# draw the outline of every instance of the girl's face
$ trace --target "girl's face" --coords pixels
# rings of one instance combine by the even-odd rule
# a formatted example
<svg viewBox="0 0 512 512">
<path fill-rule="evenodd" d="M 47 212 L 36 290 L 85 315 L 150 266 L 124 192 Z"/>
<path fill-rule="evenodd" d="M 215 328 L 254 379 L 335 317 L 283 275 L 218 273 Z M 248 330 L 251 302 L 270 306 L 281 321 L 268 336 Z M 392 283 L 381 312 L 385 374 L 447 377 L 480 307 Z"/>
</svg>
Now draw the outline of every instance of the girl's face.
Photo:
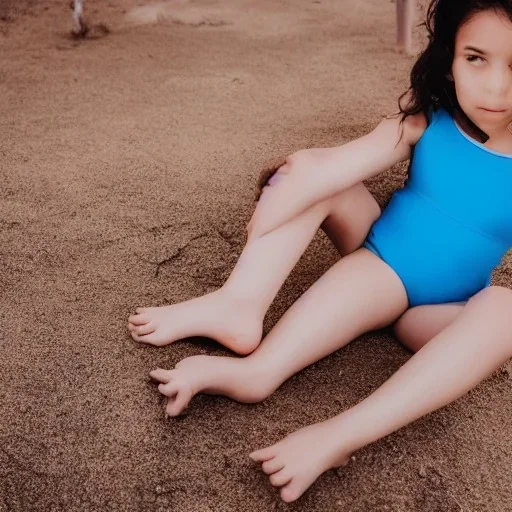
<svg viewBox="0 0 512 512">
<path fill-rule="evenodd" d="M 488 9 L 476 14 L 459 28 L 456 37 L 454 58 L 452 66 L 452 73 L 458 102 L 465 113 L 479 128 L 490 135 L 502 132 L 512 122 L 512 22 L 504 15 Z"/>
</svg>

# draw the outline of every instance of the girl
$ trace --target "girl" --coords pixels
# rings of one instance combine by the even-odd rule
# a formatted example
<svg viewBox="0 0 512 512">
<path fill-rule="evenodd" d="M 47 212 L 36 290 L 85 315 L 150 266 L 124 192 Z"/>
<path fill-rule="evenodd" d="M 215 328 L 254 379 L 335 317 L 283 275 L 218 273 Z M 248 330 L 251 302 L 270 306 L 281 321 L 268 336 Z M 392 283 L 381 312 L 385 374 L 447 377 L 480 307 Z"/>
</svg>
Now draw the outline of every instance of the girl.
<svg viewBox="0 0 512 512">
<path fill-rule="evenodd" d="M 372 132 L 340 147 L 299 151 L 288 158 L 264 189 L 248 228 L 248 241 L 229 279 L 219 290 L 200 298 L 168 307 L 138 309 L 128 322 L 134 340 L 160 346 L 184 337 L 198 335 L 213 337 L 245 358 L 197 356 L 184 359 L 172 370 L 157 369 L 149 373 L 168 400 L 166 411 L 171 417 L 181 413 L 195 393 L 223 394 L 244 403 L 264 400 L 291 375 L 340 348 L 364 333 L 393 323 L 395 335 L 415 354 L 381 387 L 357 405 L 324 422 L 301 429 L 276 444 L 251 453 L 286 502 L 296 500 L 325 470 L 347 464 L 353 452 L 464 395 L 512 356 L 512 290 L 490 284 L 490 274 L 512 243 L 512 0 L 432 0 L 427 13 L 428 46 L 412 68 L 410 89 L 399 98 L 399 115 L 383 119 Z M 323 228 L 343 256 L 288 311 L 260 345 L 263 317 L 272 300 L 319 227 Z M 395 192 L 383 213 L 361 181 L 409 158 L 410 174 L 404 187 Z"/>
</svg>

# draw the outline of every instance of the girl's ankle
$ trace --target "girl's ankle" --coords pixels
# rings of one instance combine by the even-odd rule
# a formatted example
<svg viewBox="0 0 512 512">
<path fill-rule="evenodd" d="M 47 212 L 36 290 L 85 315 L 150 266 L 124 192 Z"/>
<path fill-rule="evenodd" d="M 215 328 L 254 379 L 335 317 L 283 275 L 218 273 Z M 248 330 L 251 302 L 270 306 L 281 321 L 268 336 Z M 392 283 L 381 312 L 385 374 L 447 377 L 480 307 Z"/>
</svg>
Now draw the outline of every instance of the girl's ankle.
<svg viewBox="0 0 512 512">
<path fill-rule="evenodd" d="M 226 283 L 218 289 L 219 295 L 234 311 L 242 309 L 247 311 L 263 319 L 267 311 L 268 307 L 262 300 L 246 290 L 238 286 L 233 286 Z"/>
</svg>

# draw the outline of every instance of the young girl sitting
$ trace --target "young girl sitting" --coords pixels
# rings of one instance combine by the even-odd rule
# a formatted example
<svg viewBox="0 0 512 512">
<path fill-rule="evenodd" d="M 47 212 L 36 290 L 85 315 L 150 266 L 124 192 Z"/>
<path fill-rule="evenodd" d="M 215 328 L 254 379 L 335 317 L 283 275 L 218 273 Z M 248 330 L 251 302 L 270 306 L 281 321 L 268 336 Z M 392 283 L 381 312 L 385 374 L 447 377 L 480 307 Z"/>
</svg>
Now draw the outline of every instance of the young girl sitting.
<svg viewBox="0 0 512 512">
<path fill-rule="evenodd" d="M 289 156 L 266 185 L 248 227 L 248 241 L 229 279 L 218 291 L 183 303 L 159 308 L 140 308 L 128 320 L 134 340 L 160 346 L 188 336 L 209 336 L 246 358 L 199 356 L 183 359 L 173 370 L 156 369 L 150 373 L 168 400 L 166 411 L 171 417 L 181 413 L 196 393 L 222 394 L 244 403 L 261 402 L 293 374 L 342 347 L 363 333 L 393 324 L 397 338 L 415 353 L 392 377 L 367 398 L 330 420 L 298 430 L 274 445 L 252 452 L 251 459 L 258 461 L 285 502 L 296 500 L 325 470 L 347 464 L 353 452 L 442 407 L 462 396 L 512 357 L 512 289 L 490 285 L 490 275 L 512 243 L 512 2 L 508 0 L 433 0 L 427 13 L 428 46 L 412 67 L 410 89 L 399 98 L 400 114 L 383 119 L 373 131 L 340 147 L 303 150 Z M 271 302 L 320 226 L 343 255 L 287 312 L 260 345 L 263 318 Z M 362 181 L 410 158 L 409 178 L 382 212 Z"/>
</svg>

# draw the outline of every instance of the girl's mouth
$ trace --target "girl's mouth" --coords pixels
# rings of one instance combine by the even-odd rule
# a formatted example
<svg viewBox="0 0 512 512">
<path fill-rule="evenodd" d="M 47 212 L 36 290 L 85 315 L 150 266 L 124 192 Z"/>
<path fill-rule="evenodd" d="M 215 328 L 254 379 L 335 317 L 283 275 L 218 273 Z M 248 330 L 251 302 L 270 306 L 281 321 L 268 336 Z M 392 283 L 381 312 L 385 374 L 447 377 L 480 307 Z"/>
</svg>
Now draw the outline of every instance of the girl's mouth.
<svg viewBox="0 0 512 512">
<path fill-rule="evenodd" d="M 493 110 L 480 107 L 482 110 L 493 113 L 501 113 L 506 111 L 504 110 Z"/>
</svg>

